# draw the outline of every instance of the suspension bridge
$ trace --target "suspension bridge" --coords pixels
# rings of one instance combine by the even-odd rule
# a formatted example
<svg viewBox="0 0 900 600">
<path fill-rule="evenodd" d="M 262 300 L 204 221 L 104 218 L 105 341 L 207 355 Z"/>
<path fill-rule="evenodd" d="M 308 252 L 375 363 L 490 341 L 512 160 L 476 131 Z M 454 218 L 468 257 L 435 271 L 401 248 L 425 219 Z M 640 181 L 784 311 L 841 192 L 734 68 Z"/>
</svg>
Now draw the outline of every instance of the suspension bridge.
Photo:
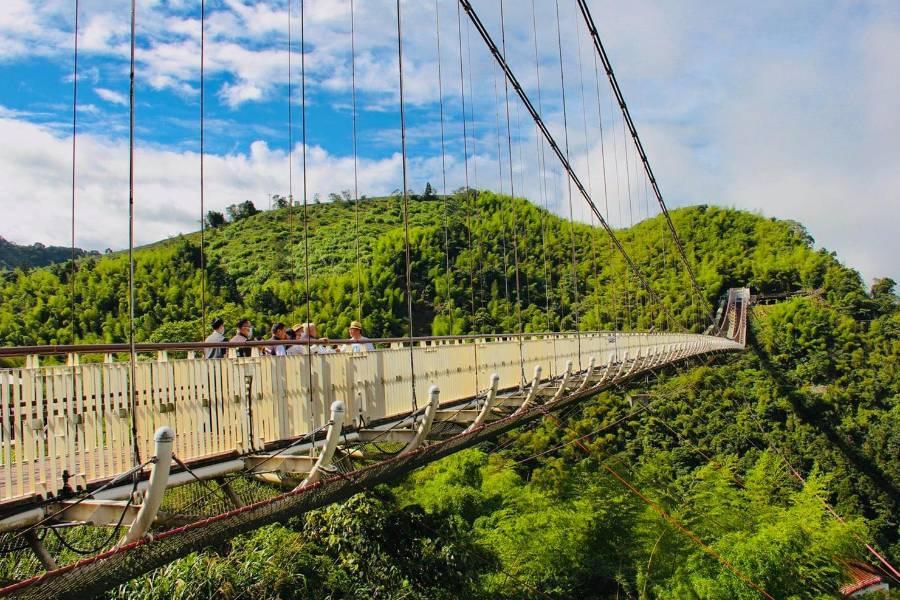
<svg viewBox="0 0 900 600">
<path fill-rule="evenodd" d="M 402 149 L 407 333 L 404 337 L 372 339 L 375 349 L 369 352 L 272 356 L 261 351 L 272 342 L 146 344 L 135 341 L 134 220 L 134 58 L 137 23 L 134 1 L 131 13 L 131 168 L 129 192 L 129 342 L 124 344 L 0 347 L 0 357 L 22 364 L 0 370 L 0 534 L 4 553 L 24 556 L 34 565 L 28 575 L 0 589 L 0 596 L 45 598 L 78 597 L 102 591 L 187 554 L 257 528 L 339 500 L 611 388 L 699 358 L 744 350 L 750 294 L 746 287 L 726 290 L 717 314 L 712 314 L 672 220 L 585 0 L 569 3 L 593 62 L 598 104 L 601 72 L 607 76 L 612 101 L 619 111 L 629 211 L 641 188 L 647 208 L 652 198 L 665 221 L 673 269 L 683 269 L 695 323 L 679 323 L 610 225 L 607 164 L 581 175 L 571 155 L 559 1 L 554 3 L 563 120 L 561 130 L 546 118 L 539 68 L 534 91 L 522 83 L 507 54 L 504 3 L 499 0 L 499 43 L 470 0 L 435 2 L 436 40 L 440 54 L 440 4 L 455 7 L 466 175 L 465 194 L 471 196 L 466 103 L 473 104 L 472 68 L 464 62 L 463 33 L 480 37 L 503 82 L 503 101 L 495 78 L 498 162 L 502 188 L 501 111 L 505 112 L 509 192 L 515 196 L 510 102 L 533 121 L 541 173 L 554 156 L 567 187 L 570 222 L 574 200 L 584 201 L 590 219 L 626 265 L 624 274 L 641 292 L 629 308 L 654 313 L 651 331 L 585 330 L 580 323 L 578 255 L 573 228 L 571 290 L 574 330 L 533 332 L 523 326 L 516 222 L 511 225 L 517 331 L 474 335 L 414 337 L 410 256 L 401 2 L 396 2 L 396 41 Z M 289 74 L 293 71 L 290 32 L 300 25 L 303 194 L 303 240 L 306 244 L 306 130 L 304 0 L 287 9 Z M 73 112 L 73 270 L 77 115 L 78 4 L 76 0 Z M 91 548 L 75 548 L 65 533 L 82 527 L 105 532 Z M 578 50 L 585 141 L 588 135 L 581 38 Z M 201 44 L 201 217 L 203 213 L 203 53 Z M 63 564 L 50 547 L 88 556 Z M 604 206 L 595 199 L 593 180 L 602 171 Z M 205 359 L 203 353 L 213 346 L 227 349 L 224 359 Z M 307 261 L 305 271 L 307 322 L 311 319 Z M 441 153 L 444 160 L 444 104 L 441 90 Z M 354 151 L 356 147 L 356 95 L 353 89 Z M 201 41 L 205 27 L 205 3 L 201 0 Z M 351 45 L 356 25 L 350 0 Z M 604 134 L 602 109 L 598 105 L 601 145 Z M 295 202 L 290 196 L 292 243 Z M 531 6 L 537 56 L 537 22 Z M 289 121 L 293 114 L 289 81 Z"/>
</svg>

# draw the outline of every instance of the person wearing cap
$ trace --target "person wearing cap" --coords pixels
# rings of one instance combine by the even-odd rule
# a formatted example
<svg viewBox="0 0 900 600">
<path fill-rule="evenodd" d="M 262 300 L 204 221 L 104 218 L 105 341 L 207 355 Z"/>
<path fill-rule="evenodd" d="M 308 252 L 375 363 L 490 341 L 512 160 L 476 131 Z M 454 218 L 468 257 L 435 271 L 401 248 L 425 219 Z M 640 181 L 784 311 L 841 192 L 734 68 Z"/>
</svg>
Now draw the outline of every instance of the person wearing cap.
<svg viewBox="0 0 900 600">
<path fill-rule="evenodd" d="M 206 343 L 221 343 L 226 341 L 224 336 L 225 328 L 224 319 L 217 317 L 212 321 L 211 325 L 212 331 L 205 340 Z M 207 348 L 205 352 L 205 357 L 208 359 L 216 359 L 225 357 L 226 350 L 223 346 L 218 348 Z"/>
<path fill-rule="evenodd" d="M 373 344 L 369 340 L 369 338 L 362 336 L 362 326 L 360 322 L 353 320 L 349 327 L 349 335 L 352 341 L 351 343 L 343 345 L 340 349 L 341 352 L 367 352 L 372 351 L 375 349 Z"/>
</svg>

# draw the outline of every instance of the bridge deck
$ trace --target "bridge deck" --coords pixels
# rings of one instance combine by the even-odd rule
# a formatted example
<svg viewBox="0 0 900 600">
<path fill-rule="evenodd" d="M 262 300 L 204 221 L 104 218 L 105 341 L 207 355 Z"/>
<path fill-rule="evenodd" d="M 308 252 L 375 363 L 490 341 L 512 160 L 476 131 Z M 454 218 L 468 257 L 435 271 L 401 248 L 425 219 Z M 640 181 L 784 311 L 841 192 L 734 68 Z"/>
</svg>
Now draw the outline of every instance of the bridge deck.
<svg viewBox="0 0 900 600">
<path fill-rule="evenodd" d="M 270 443 L 303 435 L 326 424 L 330 402 L 343 399 L 353 426 L 408 413 L 414 406 L 413 391 L 420 406 L 427 397 L 427 388 L 434 383 L 441 388 L 441 405 L 473 397 L 488 386 L 491 373 L 499 374 L 502 387 L 517 386 L 540 365 L 545 379 L 563 373 L 567 360 L 579 369 L 579 341 L 583 366 L 593 357 L 597 368 L 643 356 L 662 363 L 677 356 L 732 348 L 738 344 L 727 339 L 689 334 L 618 334 L 601 332 L 580 335 L 562 334 L 530 338 L 417 343 L 411 350 L 416 372 L 414 386 L 409 368 L 410 347 L 395 347 L 367 353 L 277 357 L 265 356 L 213 360 L 195 359 L 140 361 L 135 368 L 135 415 L 129 408 L 129 363 L 105 363 L 1 370 L 0 375 L 0 505 L 59 494 L 66 478 L 73 490 L 108 480 L 132 468 L 132 420 L 137 432 L 137 442 L 141 457 L 151 456 L 153 431 L 166 424 L 176 432 L 175 454 L 186 463 L 225 453 L 243 455 L 262 450 Z"/>
</svg>

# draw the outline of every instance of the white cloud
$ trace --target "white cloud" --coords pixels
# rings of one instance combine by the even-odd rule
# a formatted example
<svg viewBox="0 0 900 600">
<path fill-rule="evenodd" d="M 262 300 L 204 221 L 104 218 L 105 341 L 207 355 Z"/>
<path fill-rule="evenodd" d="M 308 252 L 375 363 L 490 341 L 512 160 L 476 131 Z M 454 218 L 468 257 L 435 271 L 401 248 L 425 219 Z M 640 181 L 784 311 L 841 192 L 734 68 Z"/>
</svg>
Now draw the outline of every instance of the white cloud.
<svg viewBox="0 0 900 600">
<path fill-rule="evenodd" d="M 763 0 L 750 11 L 735 3 L 594 1 L 593 12 L 667 200 L 673 206 L 701 201 L 761 211 L 768 215 L 802 220 L 818 240 L 869 276 L 885 274 L 899 279 L 895 223 L 900 221 L 900 187 L 896 166 L 900 161 L 900 115 L 895 106 L 900 87 L 900 5 L 887 0 L 827 5 L 808 0 L 791 3 Z M 208 94 L 230 108 L 283 97 L 287 80 L 286 17 L 284 1 L 225 0 L 210 10 L 207 31 L 207 74 L 224 82 Z M 199 24 L 194 3 L 139 2 L 138 76 L 157 89 L 195 96 L 199 77 Z M 394 3 L 390 0 L 357 1 L 357 79 L 360 107 L 395 112 L 397 87 Z M 344 0 L 317 0 L 306 5 L 307 95 L 315 103 L 323 90 L 349 101 L 349 3 Z M 66 1 L 8 0 L 0 17 L 0 60 L 11 61 L 26 55 L 70 55 L 72 6 Z M 477 156 L 469 166 L 470 183 L 508 189 L 505 142 L 500 149 L 504 179 L 498 176 L 492 63 L 477 33 L 470 31 L 464 14 L 463 51 L 470 38 L 475 98 L 466 96 L 467 107 L 475 105 L 478 123 L 468 142 L 478 137 Z M 438 91 L 433 4 L 404 1 L 404 63 L 407 101 L 433 114 Z M 587 115 L 589 139 L 584 139 L 575 40 L 576 6 L 561 4 L 572 162 L 600 205 L 602 175 L 595 114 Z M 604 106 L 610 220 L 615 224 L 629 223 L 628 187 L 633 184 L 630 212 L 647 200 L 632 154 L 626 169 L 621 124 L 609 106 Z M 463 184 L 459 115 L 456 4 L 441 1 L 444 90 L 450 145 L 448 183 L 451 188 Z M 83 2 L 83 50 L 107 61 L 103 69 L 127 61 L 127 13 L 96 0 Z M 280 191 L 277 151 L 258 149 L 211 159 L 236 168 L 222 173 L 224 195 Z M 554 4 L 539 1 L 537 18 L 544 116 L 559 143 L 563 140 Z M 507 11 L 507 47 L 512 67 L 534 101 L 537 95 L 530 9 Z M 538 201 L 541 188 L 534 134 L 524 116 L 522 144 L 514 147 L 516 186 Z M 426 140 L 428 149 L 411 158 L 411 186 L 440 182 L 440 164 L 435 141 L 414 118 L 408 123 L 413 139 Z M 323 194 L 348 186 L 347 156 L 316 155 L 333 176 L 317 175 Z M 145 165 L 172 159 L 184 170 L 179 189 L 187 189 L 196 178 L 189 155 L 162 149 L 147 153 Z M 393 158 L 373 162 L 372 194 L 400 186 Z M 569 210 L 556 158 L 547 150 L 552 205 L 563 215 Z M 498 4 L 482 1 L 475 5 L 495 40 L 500 40 Z M 119 165 L 122 142 L 96 139 L 98 153 Z M 299 77 L 299 15 L 293 17 L 295 85 Z M 21 172 L 50 171 L 47 159 L 35 154 Z M 258 185 L 234 176 L 250 166 L 260 169 Z M 588 219 L 584 204 L 575 196 L 576 217 Z M 387 129 L 370 138 L 389 142 Z M 584 65 L 592 84 L 592 59 Z M 584 58 L 592 50 L 584 38 Z M 12 121 L 27 117 L 8 113 Z M 41 186 L 28 184 L 25 194 Z M 97 179 L 97 189 L 110 187 Z"/>
<path fill-rule="evenodd" d="M 71 137 L 55 136 L 49 129 L 25 121 L 0 116 L 0 138 L 22 140 L 14 148 L 9 145 L 0 146 L 0 176 L 7 182 L 0 198 L 0 210 L 5 214 L 28 214 L 28 219 L 5 220 L 2 236 L 15 241 L 68 245 L 71 190 Z M 128 180 L 128 149 L 124 142 L 91 135 L 82 135 L 78 137 L 76 230 L 78 246 L 98 249 L 127 247 Z M 135 156 L 136 237 L 139 244 L 199 228 L 199 156 L 192 152 L 179 152 L 157 148 L 139 148 Z M 206 209 L 222 210 L 229 204 L 250 199 L 262 208 L 269 193 L 288 194 L 287 157 L 284 152 L 272 150 L 262 140 L 252 143 L 248 152 L 206 157 Z M 307 175 L 310 200 L 315 192 L 327 198 L 327 193 L 352 186 L 352 157 L 336 157 L 315 146 L 309 150 Z M 381 160 L 360 160 L 360 188 L 370 195 L 389 193 L 400 180 L 400 157 L 395 155 Z M 302 179 L 299 170 L 295 170 L 295 198 L 299 199 Z M 299 165 L 299 146 L 294 152 L 294 159 Z"/>
<path fill-rule="evenodd" d="M 110 103 L 125 106 L 129 105 L 128 99 L 124 94 L 103 88 L 95 88 L 94 90 L 96 94 L 106 101 Z"/>
</svg>

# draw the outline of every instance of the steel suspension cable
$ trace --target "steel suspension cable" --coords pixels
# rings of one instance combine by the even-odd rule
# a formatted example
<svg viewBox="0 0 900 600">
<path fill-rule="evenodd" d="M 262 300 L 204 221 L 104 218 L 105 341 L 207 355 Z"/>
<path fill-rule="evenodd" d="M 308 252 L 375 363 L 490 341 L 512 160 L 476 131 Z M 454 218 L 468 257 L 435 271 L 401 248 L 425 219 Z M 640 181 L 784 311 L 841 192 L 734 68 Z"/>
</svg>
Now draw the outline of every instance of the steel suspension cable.
<svg viewBox="0 0 900 600">
<path fill-rule="evenodd" d="M 468 247 L 470 258 L 469 274 L 470 278 L 470 296 L 471 312 L 474 326 L 475 316 L 474 275 L 475 256 L 473 252 L 471 216 L 470 211 L 472 199 L 472 193 L 469 183 L 469 167 L 467 121 L 465 98 L 464 60 L 462 43 L 461 10 L 457 4 L 457 22 L 459 59 L 460 93 L 464 150 L 464 176 L 466 203 L 466 224 L 468 236 Z"/>
<path fill-rule="evenodd" d="M 465 93 L 464 59 L 462 41 L 462 26 L 461 9 L 457 3 L 457 23 L 459 62 L 460 92 L 464 149 L 465 204 L 466 208 L 465 216 L 468 242 L 470 295 L 470 304 L 472 324 L 471 329 L 475 330 L 476 325 L 474 270 L 476 259 L 473 248 L 471 214 L 472 194 L 469 183 L 468 147 L 467 118 L 466 114 Z M 478 390 L 478 344 L 476 339 L 473 343 L 473 358 L 476 366 L 474 370 L 474 389 Z"/>
<path fill-rule="evenodd" d="M 619 483 L 651 508 L 661 517 L 689 539 L 705 553 L 715 559 L 746 585 L 759 593 L 768 600 L 776 600 L 766 590 L 752 580 L 712 547 L 703 542 L 695 533 L 642 492 L 634 485 L 629 482 L 620 474 L 605 462 L 598 465 L 609 473 Z M 575 443 L 586 455 L 592 455 L 592 450 L 582 442 L 580 437 L 576 437 Z M 579 434 L 548 413 L 551 419 L 574 435 Z"/>
<path fill-rule="evenodd" d="M 781 449 L 772 442 L 753 412 L 750 412 L 764 441 L 769 447 L 781 460 L 786 466 L 790 474 L 802 485 L 806 485 L 806 479 L 788 459 Z M 883 567 L 890 575 L 892 579 L 900 582 L 900 572 L 879 552 L 867 541 L 858 534 L 851 531 L 851 535 L 864 545 L 866 549 Z M 843 517 L 839 514 L 827 500 L 816 494 L 816 497 L 831 516 L 840 523 L 846 526 L 847 524 Z M 745 402 L 748 407 L 750 406 Z"/>
<path fill-rule="evenodd" d="M 472 145 L 472 186 L 474 190 L 472 199 L 473 211 L 477 216 L 479 191 L 478 176 L 478 152 L 477 148 L 478 140 L 475 116 L 475 98 L 472 74 L 473 73 L 471 52 L 470 29 L 467 25 L 466 30 L 467 77 L 468 81 L 470 105 L 469 112 L 471 119 Z M 482 308 L 484 304 L 485 277 L 484 266 L 484 248 L 476 236 L 474 240 L 477 258 L 477 264 L 481 266 L 478 273 L 479 287 L 479 303 Z M 464 119 L 467 118 L 464 111 Z"/>
<path fill-rule="evenodd" d="M 492 65 L 494 97 L 495 117 L 495 126 L 497 153 L 498 179 L 499 194 L 502 195 L 505 190 L 504 185 L 502 151 L 500 129 L 500 105 L 497 81 L 496 65 Z M 507 235 L 506 220 L 502 212 L 500 221 L 501 227 L 500 237 L 502 253 L 504 288 L 504 299 L 508 304 L 510 300 L 509 287 L 507 242 Z"/>
<path fill-rule="evenodd" d="M 70 284 L 71 334 L 72 344 L 77 343 L 76 320 L 76 238 L 76 143 L 77 139 L 78 67 L 79 6 L 79 0 L 75 0 L 74 16 L 73 89 L 72 114 L 71 178 L 71 259 Z"/>
<path fill-rule="evenodd" d="M 517 207 L 515 195 L 514 177 L 512 159 L 512 151 L 509 100 L 509 87 L 508 80 L 504 77 L 505 107 L 509 175 L 510 185 L 510 195 L 512 202 L 512 211 L 513 250 L 515 277 L 517 333 L 522 334 L 524 330 L 522 320 L 520 278 L 518 247 L 518 228 Z M 506 52 L 504 1 L 500 0 L 500 12 L 502 52 L 505 60 Z M 525 386 L 524 352 L 522 335 L 518 339 L 520 359 L 520 385 Z"/>
<path fill-rule="evenodd" d="M 674 226 L 646 154 L 612 68 L 611 63 L 603 45 L 586 0 L 576 0 L 593 40 L 596 51 L 602 62 L 611 86 L 628 127 L 656 197 L 661 210 L 664 215 L 672 237 L 675 243 L 682 261 L 689 274 L 694 292 L 701 297 L 702 301 L 708 306 L 702 290 L 698 284 L 693 270 L 688 260 L 682 243 Z M 710 320 L 713 314 L 709 314 Z"/>
<path fill-rule="evenodd" d="M 135 64 L 136 30 L 136 0 L 131 0 L 130 31 L 129 105 L 129 246 L 128 250 L 129 266 L 128 284 L 129 298 L 129 407 L 131 427 L 133 461 L 135 465 L 140 464 L 140 455 L 136 416 L 136 384 L 135 379 L 136 369 L 135 328 L 135 273 L 134 250 L 134 151 L 135 141 L 134 130 L 135 108 Z"/>
<path fill-rule="evenodd" d="M 509 80 L 514 89 L 519 96 L 532 118 L 538 125 L 542 133 L 572 181 L 613 241 L 617 249 L 639 281 L 651 297 L 656 298 L 656 293 L 640 272 L 603 216 L 575 172 L 570 163 L 522 87 L 502 55 L 472 6 L 470 0 L 458 0 L 472 23 Z"/>
<path fill-rule="evenodd" d="M 295 297 L 296 258 L 294 250 L 294 208 L 293 185 L 293 104 L 292 59 L 293 50 L 292 41 L 292 0 L 288 0 L 287 11 L 288 27 L 287 31 L 288 51 L 288 87 L 287 91 L 288 119 L 288 168 L 289 184 L 288 215 L 289 226 L 288 237 L 288 246 L 290 250 L 290 258 L 289 262 L 291 287 L 290 302 L 291 309 L 295 309 Z"/>
<path fill-rule="evenodd" d="M 606 161 L 605 144 L 601 96 L 599 82 L 599 76 L 596 55 L 592 53 L 593 58 L 595 90 L 597 98 L 598 118 L 600 138 L 601 160 L 604 201 L 604 211 L 608 216 L 609 212 L 609 193 Z M 613 323 L 612 329 L 615 330 L 618 321 L 617 314 L 615 277 L 610 277 L 610 297 L 612 306 L 609 315 Z M 615 250 L 610 239 L 609 253 L 611 259 Z"/>
<path fill-rule="evenodd" d="M 407 175 L 406 129 L 405 118 L 402 37 L 402 27 L 401 4 L 400 0 L 396 0 L 398 64 L 401 141 L 402 174 L 403 192 L 402 190 L 405 251 L 405 282 L 407 301 L 407 312 L 409 332 L 408 338 L 412 399 L 412 411 L 417 411 L 416 378 L 414 360 L 414 344 L 413 339 L 414 333 L 411 273 L 411 257 L 409 227 L 409 205 Z"/>
<path fill-rule="evenodd" d="M 593 197 L 593 175 L 591 166 L 590 143 L 588 134 L 587 101 L 585 92 L 582 45 L 581 40 L 581 31 L 576 18 L 576 34 L 578 58 L 578 65 L 583 127 L 584 147 L 586 162 L 587 181 L 589 194 Z M 594 292 L 597 297 L 595 302 L 597 323 L 596 329 L 600 329 L 601 315 L 599 292 L 600 282 L 598 270 L 598 252 L 596 242 L 597 234 L 594 215 L 590 212 L 590 231 L 591 263 L 594 279 Z"/>
<path fill-rule="evenodd" d="M 552 277 L 549 262 L 547 246 L 546 221 L 546 215 L 549 214 L 548 207 L 548 194 L 546 182 L 546 166 L 545 147 L 537 124 L 535 124 L 535 140 L 538 147 L 539 173 L 540 178 L 539 191 L 543 209 L 540 221 L 543 259 L 544 267 L 545 306 L 548 332 L 552 331 L 550 294 L 552 286 Z M 535 67 L 538 101 L 538 110 L 543 112 L 539 56 L 537 34 L 535 0 L 531 0 L 532 28 L 534 47 Z M 554 337 L 554 366 L 557 361 L 556 345 Z"/>
<path fill-rule="evenodd" d="M 205 174 L 204 170 L 205 162 L 205 25 L 206 19 L 205 0 L 201 0 L 201 17 L 200 24 L 201 28 L 200 45 L 200 155 L 200 256 L 201 282 L 201 332 L 206 326 L 207 317 L 206 302 L 206 272 L 205 249 Z"/>
<path fill-rule="evenodd" d="M 434 0 L 437 56 L 440 126 L 441 162 L 442 170 L 443 219 L 444 249 L 446 267 L 446 299 L 448 318 L 451 336 L 453 333 L 453 324 L 452 281 L 452 273 L 450 255 L 448 223 L 449 217 L 449 208 L 447 190 L 444 111 L 442 66 L 439 0 Z"/>
<path fill-rule="evenodd" d="M 574 311 L 575 328 L 578 352 L 578 360 L 579 370 L 581 370 L 582 356 L 579 316 L 579 305 L 577 271 L 578 263 L 576 249 L 576 240 L 572 194 L 572 179 L 570 175 L 567 179 L 571 246 L 572 266 L 572 280 L 573 302 L 572 307 Z M 569 163 L 569 144 L 567 111 L 565 87 L 564 64 L 562 45 L 559 6 L 559 0 L 555 0 L 556 14 L 556 24 L 559 59 L 563 117 L 563 126 L 566 162 Z"/>
<path fill-rule="evenodd" d="M 622 152 L 625 171 L 625 187 L 626 195 L 623 202 L 627 199 L 628 215 L 628 232 L 632 237 L 634 236 L 633 229 L 634 224 L 633 203 L 631 181 L 631 176 L 628 157 L 629 151 L 627 140 L 624 119 L 622 123 L 623 145 Z M 629 289 L 626 288 L 627 294 L 627 310 L 629 326 L 632 330 L 637 329 L 637 289 L 633 300 Z"/>
<path fill-rule="evenodd" d="M 351 45 L 351 86 L 352 108 L 352 143 L 355 210 L 355 241 L 356 263 L 357 311 L 357 320 L 362 321 L 361 266 L 360 237 L 360 200 L 358 180 L 358 122 L 356 84 L 356 58 L 355 35 L 355 7 L 354 0 L 350 0 L 350 19 L 351 27 L 350 31 Z"/>
<path fill-rule="evenodd" d="M 308 205 L 307 138 L 307 117 L 306 94 L 305 59 L 305 0 L 300 0 L 300 51 L 301 73 L 301 122 L 302 168 L 303 182 L 302 186 L 303 200 L 303 212 L 304 276 L 306 314 L 305 323 L 311 323 L 310 267 L 309 262 Z M 312 348 L 307 345 L 307 367 L 310 407 L 311 412 L 314 416 L 314 393 L 312 377 Z"/>
</svg>

